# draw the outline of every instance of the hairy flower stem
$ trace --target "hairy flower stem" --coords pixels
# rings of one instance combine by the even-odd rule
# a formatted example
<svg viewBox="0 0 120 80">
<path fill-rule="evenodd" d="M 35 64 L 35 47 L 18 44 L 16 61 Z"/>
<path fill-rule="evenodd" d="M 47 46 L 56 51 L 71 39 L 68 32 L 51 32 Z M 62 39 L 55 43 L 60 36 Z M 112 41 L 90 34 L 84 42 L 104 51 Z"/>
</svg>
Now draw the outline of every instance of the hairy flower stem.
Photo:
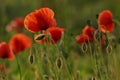
<svg viewBox="0 0 120 80">
<path fill-rule="evenodd" d="M 111 77 L 110 78 L 109 66 L 109 55 L 111 54 L 108 53 L 103 56 L 104 58 L 104 62 L 106 66 L 107 74 L 108 80 L 112 80 L 110 79 Z M 110 44 L 110 42 L 106 33 L 105 32 L 105 36 L 108 42 L 107 48 Z"/>
<path fill-rule="evenodd" d="M 20 80 L 22 80 L 22 77 L 20 65 L 18 59 L 17 55 L 15 56 L 18 68 L 20 75 Z"/>
<path fill-rule="evenodd" d="M 36 49 L 36 45 L 35 44 L 31 47 L 30 51 L 32 55 L 33 53 L 37 59 L 37 64 L 39 72 L 40 80 L 43 80 L 43 71 L 41 65 L 42 63 L 40 59 L 40 55 L 38 50 Z M 36 50 L 34 52 L 31 50 Z"/>
<path fill-rule="evenodd" d="M 100 75 L 98 76 L 100 80 L 102 80 L 101 76 L 100 67 L 99 69 L 100 66 L 98 62 L 99 61 L 97 55 L 96 51 L 92 51 L 92 48 L 90 42 L 88 42 L 90 51 L 91 57 L 91 59 L 92 57 L 95 63 L 95 66 L 97 70 L 97 75 Z M 93 46 L 95 46 L 94 43 Z M 96 50 L 96 49 L 95 48 L 95 50 Z"/>
<path fill-rule="evenodd" d="M 69 78 L 69 80 L 73 80 L 73 79 L 69 71 L 67 63 L 62 54 L 61 46 L 60 45 L 56 45 L 56 46 L 58 50 L 58 55 L 62 57 L 63 61 L 63 65 L 64 65 L 67 71 Z"/>
</svg>

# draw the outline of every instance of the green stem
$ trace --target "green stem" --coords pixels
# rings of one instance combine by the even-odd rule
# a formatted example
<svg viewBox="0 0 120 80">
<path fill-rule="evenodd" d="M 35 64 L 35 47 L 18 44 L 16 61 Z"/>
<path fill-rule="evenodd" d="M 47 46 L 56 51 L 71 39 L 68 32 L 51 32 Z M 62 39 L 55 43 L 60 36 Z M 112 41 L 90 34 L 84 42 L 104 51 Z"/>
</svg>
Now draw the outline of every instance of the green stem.
<svg viewBox="0 0 120 80">
<path fill-rule="evenodd" d="M 61 46 L 57 44 L 57 45 L 55 45 L 57 48 L 59 56 L 61 56 L 63 60 L 63 63 L 65 66 L 67 70 L 67 72 L 69 77 L 69 80 L 73 80 L 73 79 L 69 71 L 68 66 L 65 59 L 64 58 L 63 54 L 61 53 L 63 51 L 61 50 Z M 61 52 L 60 51 L 61 51 Z"/>
<path fill-rule="evenodd" d="M 20 65 L 18 59 L 17 54 L 16 56 L 16 60 L 18 67 L 18 68 L 20 75 L 20 80 L 22 80 L 22 77 Z"/>
</svg>

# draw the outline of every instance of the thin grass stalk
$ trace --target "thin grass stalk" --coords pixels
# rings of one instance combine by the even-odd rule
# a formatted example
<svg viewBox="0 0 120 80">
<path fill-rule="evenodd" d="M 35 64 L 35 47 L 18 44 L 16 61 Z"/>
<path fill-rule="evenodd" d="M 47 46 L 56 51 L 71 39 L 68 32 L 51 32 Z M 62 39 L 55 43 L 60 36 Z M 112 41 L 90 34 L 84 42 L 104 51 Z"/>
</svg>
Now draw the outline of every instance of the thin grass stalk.
<svg viewBox="0 0 120 80">
<path fill-rule="evenodd" d="M 91 59 L 92 57 L 94 61 L 96 66 L 97 71 L 97 75 L 98 73 L 99 75 L 100 80 L 102 80 L 102 78 L 100 70 L 100 66 L 98 62 L 99 61 L 97 55 L 96 51 L 95 50 L 92 54 L 92 51 L 91 46 L 89 41 L 88 43 L 89 47 L 91 56 Z M 94 49 L 97 50 L 97 48 Z M 94 47 L 95 47 L 95 46 L 94 45 Z M 99 50 L 98 49 L 98 51 L 99 51 Z"/>
<path fill-rule="evenodd" d="M 43 71 L 41 65 L 42 64 L 40 60 L 39 61 L 40 58 L 38 52 L 38 50 L 34 47 L 37 45 L 33 45 L 31 48 L 31 49 L 34 48 L 35 49 L 35 53 L 37 60 L 37 65 L 40 72 L 39 73 L 40 78 L 41 76 L 40 80 L 42 79 L 43 80 L 43 76 L 41 75 L 43 75 Z"/>
<path fill-rule="evenodd" d="M 50 67 L 52 64 L 52 67 L 48 68 L 51 70 L 49 71 L 54 71 L 56 79 L 58 80 L 58 72 L 56 71 L 57 69 L 57 68 L 53 66 L 57 66 L 54 64 L 54 60 L 50 57 L 49 58 L 50 62 L 49 60 Z M 46 50 L 47 51 L 46 45 L 47 46 L 48 46 L 45 42 L 43 45 L 43 48 L 45 52 L 44 53 L 46 52 L 47 54 Z M 46 41 L 49 42 L 49 40 Z M 48 56 L 48 54 L 45 55 Z"/>
<path fill-rule="evenodd" d="M 54 61 L 52 57 L 49 57 L 49 71 L 52 72 L 53 71 L 56 78 L 58 80 L 58 74 L 56 70 L 58 69 L 54 66 L 56 66 L 54 63 Z M 48 46 L 48 44 L 47 46 L 45 42 L 43 46 L 45 53 L 47 53 L 49 52 L 48 49 L 44 47 Z M 50 56 L 47 54 L 46 54 L 46 56 Z M 48 51 L 48 52 L 47 52 L 47 51 Z"/>
<path fill-rule="evenodd" d="M 67 73 L 69 77 L 68 76 L 69 80 L 73 80 L 73 78 L 69 71 L 67 63 L 62 54 L 63 53 L 59 51 L 63 51 L 61 50 L 61 46 L 56 44 L 54 45 L 56 46 L 58 53 L 58 55 L 61 56 L 62 60 L 63 58 L 63 63 L 67 71 Z"/>
<path fill-rule="evenodd" d="M 110 76 L 109 72 L 110 74 L 109 69 L 109 53 L 104 55 L 106 56 L 104 58 L 106 66 L 108 79 L 110 80 L 110 78 L 109 74 Z M 108 38 L 107 34 L 105 34 L 106 39 L 108 40 L 108 44 L 107 47 L 111 46 L 110 45 L 110 42 Z"/>
<path fill-rule="evenodd" d="M 20 80 L 22 80 L 22 75 L 20 66 L 19 61 L 17 55 L 15 56 L 18 68 L 20 75 Z"/>
</svg>

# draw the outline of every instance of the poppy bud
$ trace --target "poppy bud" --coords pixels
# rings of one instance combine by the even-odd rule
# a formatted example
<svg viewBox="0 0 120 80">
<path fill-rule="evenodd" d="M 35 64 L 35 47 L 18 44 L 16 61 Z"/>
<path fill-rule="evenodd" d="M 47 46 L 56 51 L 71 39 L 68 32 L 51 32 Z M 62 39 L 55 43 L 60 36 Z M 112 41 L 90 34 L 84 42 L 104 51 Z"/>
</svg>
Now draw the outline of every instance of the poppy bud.
<svg viewBox="0 0 120 80">
<path fill-rule="evenodd" d="M 88 44 L 84 43 L 82 45 L 82 51 L 85 52 L 87 51 L 87 45 Z"/>
<path fill-rule="evenodd" d="M 56 65 L 58 70 L 60 70 L 62 68 L 63 64 L 62 58 L 60 57 L 59 56 L 56 60 Z"/>
<path fill-rule="evenodd" d="M 45 34 L 40 34 L 35 36 L 35 40 L 40 40 L 44 38 L 45 36 Z"/>
<path fill-rule="evenodd" d="M 94 36 L 96 40 L 101 40 L 102 36 L 101 32 L 99 31 L 101 30 L 96 30 Z"/>
<path fill-rule="evenodd" d="M 49 76 L 47 75 L 43 75 L 43 77 L 45 80 L 49 80 Z"/>
<path fill-rule="evenodd" d="M 110 45 L 108 45 L 106 49 L 107 53 L 110 54 L 111 54 L 112 50 L 112 46 Z"/>
<path fill-rule="evenodd" d="M 29 59 L 30 64 L 33 64 L 34 60 L 34 56 L 32 54 L 31 56 L 30 54 Z"/>
</svg>

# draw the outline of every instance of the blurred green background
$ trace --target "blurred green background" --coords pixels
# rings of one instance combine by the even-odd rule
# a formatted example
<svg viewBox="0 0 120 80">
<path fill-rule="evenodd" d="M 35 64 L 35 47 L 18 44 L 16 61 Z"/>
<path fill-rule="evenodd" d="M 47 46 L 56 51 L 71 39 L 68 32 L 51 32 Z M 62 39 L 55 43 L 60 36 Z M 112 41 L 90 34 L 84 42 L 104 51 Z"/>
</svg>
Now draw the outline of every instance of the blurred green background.
<svg viewBox="0 0 120 80">
<path fill-rule="evenodd" d="M 103 10 L 109 9 L 113 14 L 115 19 L 120 20 L 120 0 L 0 0 L 0 41 L 4 41 L 8 42 L 10 37 L 15 33 L 8 33 L 6 30 L 6 25 L 12 20 L 17 17 L 23 17 L 23 18 L 29 13 L 33 11 L 42 7 L 48 7 L 52 9 L 55 13 L 55 17 L 57 22 L 57 26 L 65 28 L 66 34 L 70 37 L 71 34 L 74 34 L 73 38 L 69 40 L 68 39 L 68 43 L 70 42 L 71 44 L 67 45 L 71 48 L 73 48 L 76 50 L 72 50 L 75 51 L 70 53 L 78 52 L 77 51 L 76 47 L 74 44 L 74 39 L 73 39 L 75 35 L 80 34 L 83 27 L 87 24 L 87 20 L 91 20 L 91 22 L 92 26 L 97 27 L 97 22 L 96 15 Z M 87 70 L 91 73 L 92 71 L 87 66 L 88 63 L 89 65 L 89 61 L 82 61 L 85 62 L 79 65 L 80 70 L 83 71 L 83 74 L 86 74 L 86 72 L 82 70 L 83 68 Z M 28 31 L 24 29 L 24 32 L 28 34 L 32 35 L 32 34 L 28 32 Z M 26 51 L 22 53 L 24 54 L 29 52 L 27 51 Z M 15 63 L 11 66 L 13 67 L 17 64 Z M 76 56 L 73 57 L 76 58 L 76 62 L 78 57 Z M 82 56 L 80 60 L 84 60 Z M 22 63 L 20 63 L 24 65 L 23 67 L 25 67 L 27 63 L 25 65 Z M 25 62 L 24 60 L 23 58 L 23 62 Z M 18 74 L 17 77 L 19 77 Z M 28 80 L 30 79 L 28 77 Z M 25 58 L 27 57 L 22 57 Z M 17 79 L 16 77 L 15 79 Z M 73 41 L 70 41 L 71 40 Z M 79 64 L 79 61 L 78 62 Z M 90 68 L 90 65 L 89 66 Z M 16 68 L 17 70 L 17 67 Z M 23 70 L 24 72 L 24 69 Z M 15 72 L 14 73 L 15 75 Z M 29 77 L 29 74 L 28 76 Z"/>
<path fill-rule="evenodd" d="M 0 39 L 4 40 L 5 35 L 4 37 L 2 34 L 7 35 L 6 31 L 5 30 L 6 25 L 13 19 L 16 17 L 24 17 L 29 13 L 33 11 L 42 7 L 48 7 L 54 10 L 55 14 L 55 17 L 57 21 L 58 26 L 66 28 L 66 31 L 68 31 L 72 33 L 77 33 L 77 34 L 81 32 L 81 28 L 83 28 L 86 24 L 87 20 L 91 20 L 93 26 L 96 27 L 97 27 L 97 25 L 96 14 L 97 14 L 103 10 L 108 9 L 112 11 L 115 19 L 116 18 L 119 19 L 120 17 L 119 15 L 120 11 L 120 4 L 119 6 L 120 1 L 118 0 L 85 0 L 52 0 L 19 0 L 0 0 L 0 34 L 1 38 Z"/>
</svg>

